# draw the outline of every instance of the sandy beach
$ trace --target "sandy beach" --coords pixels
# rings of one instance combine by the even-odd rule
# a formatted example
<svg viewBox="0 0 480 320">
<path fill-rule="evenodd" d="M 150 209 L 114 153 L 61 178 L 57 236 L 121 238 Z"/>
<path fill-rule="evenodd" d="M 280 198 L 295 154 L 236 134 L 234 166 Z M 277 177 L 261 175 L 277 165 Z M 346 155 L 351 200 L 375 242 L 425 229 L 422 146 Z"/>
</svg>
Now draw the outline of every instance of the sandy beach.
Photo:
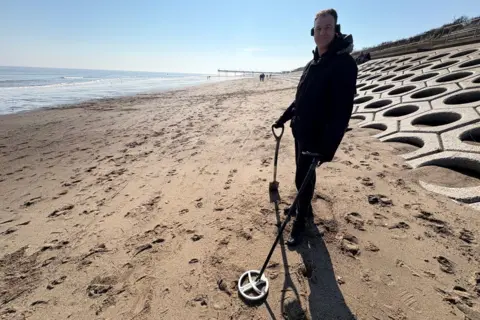
<svg viewBox="0 0 480 320">
<path fill-rule="evenodd" d="M 247 306 L 237 295 L 236 282 L 243 271 L 260 268 L 276 235 L 278 222 L 285 218 L 282 210 L 295 198 L 293 137 L 287 127 L 281 142 L 278 172 L 282 212 L 275 212 L 273 204 L 269 202 L 268 185 L 272 178 L 275 141 L 269 128 L 294 98 L 296 82 L 277 77 L 261 83 L 255 78 L 204 85 L 176 91 L 84 103 L 60 108 L 0 116 L 0 319 L 351 319 L 351 314 L 360 319 L 480 319 L 479 212 L 421 188 L 418 182 L 419 176 L 434 182 L 452 178 L 444 170 L 412 170 L 399 155 L 412 146 L 395 143 L 384 143 L 373 137 L 377 130 L 358 128 L 354 119 L 333 161 L 317 169 L 317 185 L 314 200 L 315 224 L 309 226 L 305 244 L 294 250 L 279 244 L 266 271 L 271 284 L 267 303 L 255 307 Z"/>
</svg>

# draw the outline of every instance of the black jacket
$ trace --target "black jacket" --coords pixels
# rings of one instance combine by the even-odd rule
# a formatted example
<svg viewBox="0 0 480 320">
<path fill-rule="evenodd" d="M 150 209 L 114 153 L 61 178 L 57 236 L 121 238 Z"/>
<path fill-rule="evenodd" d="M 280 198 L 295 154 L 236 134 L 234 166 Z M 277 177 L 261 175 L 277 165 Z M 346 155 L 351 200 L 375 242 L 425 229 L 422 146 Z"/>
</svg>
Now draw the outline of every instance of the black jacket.
<svg viewBox="0 0 480 320">
<path fill-rule="evenodd" d="M 358 70 L 355 60 L 350 54 L 353 48 L 353 39 L 351 35 L 344 35 L 340 34 L 335 37 L 327 52 L 320 56 L 317 47 L 314 52 L 314 57 L 306 66 L 300 79 L 294 101 L 279 119 L 278 123 L 283 124 L 290 119 L 293 134 L 305 151 L 320 153 L 322 162 L 327 162 L 332 160 L 348 126 L 349 120 L 352 112 L 354 96 L 356 92 L 356 82 Z"/>
</svg>

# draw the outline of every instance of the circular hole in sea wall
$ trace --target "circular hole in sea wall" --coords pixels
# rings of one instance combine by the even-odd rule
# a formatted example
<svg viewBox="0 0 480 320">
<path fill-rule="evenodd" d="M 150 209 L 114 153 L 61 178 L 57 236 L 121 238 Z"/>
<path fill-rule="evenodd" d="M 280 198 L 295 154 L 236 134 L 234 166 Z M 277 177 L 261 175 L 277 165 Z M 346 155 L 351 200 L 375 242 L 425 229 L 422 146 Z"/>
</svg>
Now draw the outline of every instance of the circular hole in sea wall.
<svg viewBox="0 0 480 320">
<path fill-rule="evenodd" d="M 419 110 L 419 107 L 415 105 L 406 105 L 402 106 L 396 107 L 386 111 L 383 115 L 383 116 L 388 117 L 399 117 L 407 115 L 415 112 Z"/>
<path fill-rule="evenodd" d="M 461 115 L 457 113 L 449 112 L 435 112 L 437 113 L 432 113 L 420 116 L 416 118 L 412 121 L 412 125 L 419 127 L 433 127 L 440 126 L 452 123 L 461 119 Z"/>
</svg>

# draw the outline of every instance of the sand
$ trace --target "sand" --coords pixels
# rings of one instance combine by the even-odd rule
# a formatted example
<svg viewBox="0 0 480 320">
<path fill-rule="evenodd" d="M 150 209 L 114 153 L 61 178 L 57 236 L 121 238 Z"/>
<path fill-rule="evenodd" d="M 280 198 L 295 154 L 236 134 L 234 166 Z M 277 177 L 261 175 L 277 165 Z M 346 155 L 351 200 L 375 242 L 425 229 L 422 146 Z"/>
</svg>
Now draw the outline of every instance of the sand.
<svg viewBox="0 0 480 320">
<path fill-rule="evenodd" d="M 268 183 L 272 180 L 274 140 L 269 127 L 293 99 L 296 83 L 279 78 L 261 83 L 256 79 L 245 79 L 169 92 L 86 103 L 65 108 L 44 110 L 0 117 L 0 318 L 7 319 L 259 319 L 349 319 L 354 315 L 359 319 L 468 319 L 479 319 L 480 269 L 479 212 L 423 189 L 418 184 L 418 177 L 399 156 L 402 147 L 381 142 L 371 136 L 376 130 L 359 129 L 353 120 L 333 162 L 317 168 L 317 187 L 314 201 L 315 223 L 309 225 L 307 238 L 301 247 L 291 250 L 281 243 L 276 249 L 266 273 L 271 282 L 267 303 L 249 307 L 237 296 L 236 281 L 245 270 L 260 268 L 276 235 L 277 221 L 285 219 L 268 200 Z M 294 199 L 294 151 L 291 133 L 287 128 L 281 143 L 279 165 L 281 209 Z M 430 181 L 442 181 L 430 175 L 453 177 L 435 169 L 429 176 Z M 464 176 L 470 186 L 472 177 Z"/>
</svg>

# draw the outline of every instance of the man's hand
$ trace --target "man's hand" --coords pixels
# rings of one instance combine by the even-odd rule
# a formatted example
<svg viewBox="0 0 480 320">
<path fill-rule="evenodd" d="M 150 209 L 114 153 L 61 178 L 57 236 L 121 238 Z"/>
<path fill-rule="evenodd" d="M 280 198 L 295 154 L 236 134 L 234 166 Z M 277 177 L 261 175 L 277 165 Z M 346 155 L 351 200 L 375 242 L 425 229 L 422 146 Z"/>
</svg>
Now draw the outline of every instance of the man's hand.
<svg viewBox="0 0 480 320">
<path fill-rule="evenodd" d="M 273 126 L 273 127 L 277 129 L 279 128 L 283 128 L 284 126 L 284 124 L 279 122 L 280 121 L 278 121 L 274 123 Z"/>
<path fill-rule="evenodd" d="M 311 157 L 316 159 L 318 161 L 317 163 L 317 167 L 319 167 L 322 163 L 323 162 L 322 159 L 323 156 L 319 153 L 312 152 L 308 151 L 304 151 L 303 150 L 302 155 L 308 156 L 312 156 Z"/>
</svg>

